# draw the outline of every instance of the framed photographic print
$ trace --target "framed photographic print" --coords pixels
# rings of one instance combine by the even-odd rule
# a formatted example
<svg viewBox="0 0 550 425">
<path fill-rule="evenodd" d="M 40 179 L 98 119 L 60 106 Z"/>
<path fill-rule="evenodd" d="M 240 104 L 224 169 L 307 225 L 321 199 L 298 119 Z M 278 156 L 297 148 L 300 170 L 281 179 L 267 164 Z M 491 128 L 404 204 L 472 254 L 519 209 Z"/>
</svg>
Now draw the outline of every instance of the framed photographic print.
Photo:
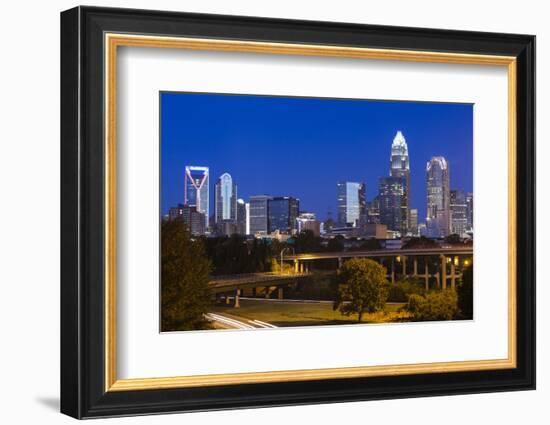
<svg viewBox="0 0 550 425">
<path fill-rule="evenodd" d="M 535 299 L 534 36 L 86 7 L 78 7 L 61 13 L 61 161 L 62 165 L 61 412 L 79 418 L 530 389 L 535 388 Z"/>
</svg>

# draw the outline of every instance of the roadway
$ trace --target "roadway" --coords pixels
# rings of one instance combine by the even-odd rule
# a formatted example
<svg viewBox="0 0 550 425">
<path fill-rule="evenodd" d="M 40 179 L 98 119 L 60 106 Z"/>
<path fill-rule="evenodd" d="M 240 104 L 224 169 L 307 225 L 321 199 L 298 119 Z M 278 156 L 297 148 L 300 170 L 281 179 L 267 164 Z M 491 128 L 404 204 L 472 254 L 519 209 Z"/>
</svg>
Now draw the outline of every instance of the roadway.
<svg viewBox="0 0 550 425">
<path fill-rule="evenodd" d="M 258 320 L 250 320 L 241 318 L 237 318 L 229 315 L 217 313 L 207 313 L 205 316 L 207 320 L 215 323 L 219 327 L 223 329 L 239 329 L 243 330 L 260 329 L 271 329 L 278 327 L 269 323 Z"/>
<path fill-rule="evenodd" d="M 429 248 L 391 249 L 354 251 L 308 253 L 284 256 L 284 261 L 303 261 L 310 260 L 333 259 L 343 258 L 366 257 L 385 257 L 408 256 L 423 256 L 446 255 L 473 255 L 473 246 L 460 246 L 444 248 L 440 247 Z"/>
</svg>

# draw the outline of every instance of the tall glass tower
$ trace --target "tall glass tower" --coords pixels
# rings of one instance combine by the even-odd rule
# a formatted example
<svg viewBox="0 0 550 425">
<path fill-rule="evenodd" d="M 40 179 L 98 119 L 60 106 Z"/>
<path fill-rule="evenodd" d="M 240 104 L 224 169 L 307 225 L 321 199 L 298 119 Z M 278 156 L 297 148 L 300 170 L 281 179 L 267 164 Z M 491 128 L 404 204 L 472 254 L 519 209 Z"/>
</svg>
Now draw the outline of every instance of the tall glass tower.
<svg viewBox="0 0 550 425">
<path fill-rule="evenodd" d="M 268 224 L 268 202 L 273 197 L 266 195 L 256 195 L 250 197 L 249 208 L 249 228 L 248 233 L 255 235 L 265 235 L 269 233 Z"/>
<path fill-rule="evenodd" d="M 366 223 L 366 203 L 365 184 L 357 182 L 337 182 L 338 225 L 345 226 L 359 227 Z"/>
<path fill-rule="evenodd" d="M 427 163 L 426 169 L 427 181 L 427 207 L 426 228 L 428 237 L 436 238 L 448 236 L 451 230 L 450 203 L 450 189 L 449 184 L 450 180 L 449 171 L 449 165 L 444 157 L 433 157 Z"/>
<path fill-rule="evenodd" d="M 299 214 L 299 200 L 292 197 L 285 196 L 283 197 L 274 197 L 268 201 L 268 219 L 269 232 L 272 233 L 277 230 L 282 233 L 286 233 L 293 234 L 297 227 L 296 220 Z"/>
<path fill-rule="evenodd" d="M 215 191 L 215 219 L 216 223 L 220 223 L 224 220 L 230 220 L 237 221 L 237 187 L 229 173 L 224 173 L 219 178 L 216 184 Z"/>
<path fill-rule="evenodd" d="M 397 131 L 392 143 L 390 161 L 390 177 L 404 178 L 405 184 L 404 192 L 401 201 L 401 218 L 402 222 L 400 226 L 403 237 L 410 228 L 410 173 L 408 147 L 404 136 L 401 131 Z"/>
<path fill-rule="evenodd" d="M 209 211 L 209 168 L 202 166 L 185 166 L 185 173 L 184 198 L 184 204 L 188 206 L 195 206 L 197 212 L 204 214 L 205 220 L 205 227 L 208 227 Z"/>
<path fill-rule="evenodd" d="M 465 192 L 460 189 L 455 190 L 450 190 L 450 200 L 451 222 L 451 233 L 456 234 L 460 236 L 465 236 L 468 229 L 468 213 L 467 196 Z"/>
<path fill-rule="evenodd" d="M 406 189 L 406 179 L 403 177 L 393 177 L 383 177 L 379 179 L 379 192 L 378 196 L 379 202 L 379 215 L 380 223 L 385 224 L 389 230 L 400 232 L 401 236 L 405 236 L 407 227 L 405 225 L 405 221 L 403 216 L 404 212 L 402 207 Z"/>
</svg>

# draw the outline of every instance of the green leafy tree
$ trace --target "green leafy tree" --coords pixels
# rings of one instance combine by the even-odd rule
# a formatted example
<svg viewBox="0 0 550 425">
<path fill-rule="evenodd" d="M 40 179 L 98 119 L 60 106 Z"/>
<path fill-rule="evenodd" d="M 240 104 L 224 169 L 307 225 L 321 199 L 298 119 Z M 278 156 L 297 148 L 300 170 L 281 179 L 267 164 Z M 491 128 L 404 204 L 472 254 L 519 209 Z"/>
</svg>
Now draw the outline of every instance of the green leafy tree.
<svg viewBox="0 0 550 425">
<path fill-rule="evenodd" d="M 208 310 L 211 303 L 210 291 L 208 285 L 210 270 L 210 263 L 205 254 L 204 248 L 201 240 L 192 240 L 191 236 L 182 220 L 163 221 L 161 231 L 161 326 L 163 331 L 188 330 L 198 330 L 208 328 L 208 323 L 204 317 Z"/>
<path fill-rule="evenodd" d="M 343 314 L 348 316 L 355 313 L 358 314 L 358 321 L 360 322 L 364 313 L 370 313 L 378 311 L 384 308 L 388 292 L 388 284 L 386 278 L 386 269 L 375 261 L 369 259 L 359 258 L 354 258 L 345 262 L 338 272 L 338 289 L 337 296 L 334 306 L 334 310 L 338 309 Z"/>
<path fill-rule="evenodd" d="M 429 292 L 424 296 L 416 294 L 411 294 L 406 308 L 413 316 L 413 320 L 418 321 L 426 321 L 451 320 L 455 318 L 458 312 L 457 299 L 457 294 L 455 290 L 451 289 L 447 289 Z"/>
<path fill-rule="evenodd" d="M 390 286 L 388 301 L 393 302 L 408 302 L 409 296 L 413 294 L 424 295 L 425 291 L 424 283 L 417 278 L 412 278 L 408 277 L 398 281 L 394 284 Z"/>
<path fill-rule="evenodd" d="M 473 265 L 466 268 L 463 272 L 462 281 L 457 287 L 458 303 L 458 307 L 460 311 L 461 318 L 466 319 L 473 319 Z"/>
</svg>

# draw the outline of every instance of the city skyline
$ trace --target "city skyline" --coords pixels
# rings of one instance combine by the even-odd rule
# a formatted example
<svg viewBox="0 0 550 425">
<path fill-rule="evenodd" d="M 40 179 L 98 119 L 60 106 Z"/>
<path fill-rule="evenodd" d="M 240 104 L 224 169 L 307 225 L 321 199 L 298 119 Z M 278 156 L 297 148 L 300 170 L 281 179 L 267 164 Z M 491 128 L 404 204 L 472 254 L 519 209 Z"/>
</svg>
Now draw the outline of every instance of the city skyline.
<svg viewBox="0 0 550 425">
<path fill-rule="evenodd" d="M 183 201 L 184 179 L 177 173 L 191 163 L 207 167 L 213 183 L 226 173 L 230 174 L 238 188 L 238 197 L 248 201 L 252 195 L 291 196 L 300 199 L 300 211 L 314 212 L 320 220 L 326 220 L 328 210 L 337 221 L 337 183 L 355 181 L 365 183 L 368 203 L 378 194 L 378 179 L 389 176 L 390 150 L 406 138 L 409 152 L 411 197 L 407 200 L 409 208 L 418 210 L 418 222 L 424 221 L 426 214 L 426 163 L 439 152 L 452 163 L 451 188 L 472 192 L 472 105 L 332 99 L 290 98 L 201 94 L 163 93 L 162 98 L 162 214 Z M 283 133 L 287 137 L 277 138 L 270 132 L 258 132 L 258 120 L 262 123 L 280 123 L 273 129 L 276 134 Z M 200 127 L 207 114 L 206 107 L 215 109 L 216 125 Z M 235 115 L 254 112 L 255 120 L 248 123 L 242 116 L 238 132 L 235 128 Z M 345 130 L 338 135 L 342 141 L 330 146 L 328 141 L 338 128 Z M 365 113 L 364 124 L 348 121 L 350 114 L 355 115 Z M 214 133 L 218 136 L 209 143 L 199 143 L 193 135 L 203 138 Z M 211 216 L 215 204 L 215 190 L 208 190 Z M 329 129 L 321 120 L 328 114 L 335 123 Z M 404 125 L 396 126 L 385 121 L 388 116 Z M 354 133 L 339 121 L 344 120 L 355 127 Z M 288 126 L 278 120 L 293 115 Z M 376 133 L 377 139 L 386 136 L 383 140 L 369 143 Z M 422 144 L 413 139 L 424 133 Z M 461 143 L 444 143 L 461 137 Z M 330 131 L 328 135 L 319 131 L 318 126 Z M 302 120 L 297 120 L 296 110 L 300 110 Z M 359 141 L 361 133 L 367 140 Z M 426 135 L 429 129 L 433 130 L 430 137 Z M 190 119 L 194 125 L 185 125 Z M 330 177 L 340 177 L 331 182 Z M 455 152 L 456 158 L 450 157 Z"/>
</svg>

